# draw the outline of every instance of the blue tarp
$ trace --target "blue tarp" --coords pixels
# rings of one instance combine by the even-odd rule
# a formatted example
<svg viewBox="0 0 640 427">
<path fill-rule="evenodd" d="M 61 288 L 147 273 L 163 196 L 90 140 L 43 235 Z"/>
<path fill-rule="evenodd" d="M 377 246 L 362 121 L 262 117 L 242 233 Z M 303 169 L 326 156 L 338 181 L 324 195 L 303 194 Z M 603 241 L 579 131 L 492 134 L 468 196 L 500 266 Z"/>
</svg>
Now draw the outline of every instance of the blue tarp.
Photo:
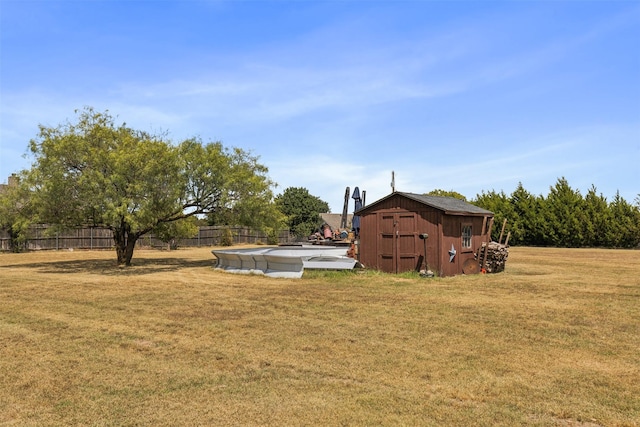
<svg viewBox="0 0 640 427">
<path fill-rule="evenodd" d="M 360 194 L 359 188 L 356 186 L 352 195 L 352 199 L 354 199 L 355 203 L 354 208 L 354 212 L 356 212 L 362 208 L 362 200 Z M 352 219 L 352 229 L 356 236 L 359 235 L 360 223 L 360 215 L 354 215 Z"/>
</svg>

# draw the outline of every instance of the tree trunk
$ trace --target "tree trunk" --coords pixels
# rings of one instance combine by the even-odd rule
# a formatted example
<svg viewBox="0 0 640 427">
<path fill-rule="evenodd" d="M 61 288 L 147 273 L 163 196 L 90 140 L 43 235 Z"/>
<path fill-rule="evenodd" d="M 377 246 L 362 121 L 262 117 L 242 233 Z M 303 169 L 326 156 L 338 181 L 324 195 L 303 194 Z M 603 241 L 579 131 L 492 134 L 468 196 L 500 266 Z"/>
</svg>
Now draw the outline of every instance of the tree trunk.
<svg viewBox="0 0 640 427">
<path fill-rule="evenodd" d="M 12 252 L 17 253 L 22 252 L 23 248 L 21 243 L 19 239 L 19 233 L 15 232 L 12 227 L 9 227 L 8 231 L 10 240 L 9 242 L 10 246 Z"/>
<path fill-rule="evenodd" d="M 113 235 L 117 256 L 117 263 L 119 267 L 130 266 L 136 242 L 140 236 L 138 233 L 131 233 L 128 225 L 124 224 L 122 227 L 113 229 Z"/>
</svg>

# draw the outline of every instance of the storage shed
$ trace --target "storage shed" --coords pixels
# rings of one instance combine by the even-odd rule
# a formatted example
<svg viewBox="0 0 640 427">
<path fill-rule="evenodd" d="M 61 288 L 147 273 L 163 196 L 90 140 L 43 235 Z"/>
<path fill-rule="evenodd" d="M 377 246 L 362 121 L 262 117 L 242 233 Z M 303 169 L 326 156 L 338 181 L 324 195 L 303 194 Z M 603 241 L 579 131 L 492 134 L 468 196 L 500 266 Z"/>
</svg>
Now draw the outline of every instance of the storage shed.
<svg viewBox="0 0 640 427">
<path fill-rule="evenodd" d="M 359 240 L 359 260 L 365 267 L 392 273 L 420 270 L 423 266 L 425 243 L 428 268 L 440 276 L 450 276 L 463 273 L 466 261 L 466 271 L 474 261 L 474 253 L 481 247 L 483 242 L 489 241 L 488 231 L 493 220 L 493 213 L 456 198 L 423 195 L 400 192 L 395 192 L 355 212 L 361 217 Z M 426 234 L 426 239 L 420 238 Z"/>
</svg>

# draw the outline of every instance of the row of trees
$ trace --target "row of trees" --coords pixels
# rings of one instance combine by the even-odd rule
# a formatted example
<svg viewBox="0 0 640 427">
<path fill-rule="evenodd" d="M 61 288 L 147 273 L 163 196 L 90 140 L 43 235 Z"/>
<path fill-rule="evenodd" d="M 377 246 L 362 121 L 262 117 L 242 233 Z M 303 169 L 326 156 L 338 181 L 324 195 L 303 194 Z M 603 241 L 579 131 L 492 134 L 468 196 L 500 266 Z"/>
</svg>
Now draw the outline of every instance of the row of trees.
<svg viewBox="0 0 640 427">
<path fill-rule="evenodd" d="M 618 192 L 610 202 L 592 186 L 584 196 L 577 190 L 572 188 L 565 178 L 559 178 L 547 196 L 530 194 L 520 182 L 517 187 L 510 195 L 497 191 L 484 192 L 470 202 L 494 212 L 496 224 L 501 224 L 505 218 L 508 222 L 508 229 L 511 233 L 510 244 L 521 245 L 568 247 L 601 247 L 634 248 L 640 245 L 640 193 L 634 205 L 626 201 Z M 495 227 L 494 232 L 499 233 L 499 227 Z"/>
<path fill-rule="evenodd" d="M 112 116 L 86 108 L 78 113 L 78 121 L 54 127 L 39 126 L 39 136 L 31 141 L 29 147 L 33 158 L 32 169 L 21 172 L 19 185 L 7 186 L 0 196 L 0 227 L 8 232 L 17 249 L 31 223 L 47 223 L 55 226 L 52 230 L 86 225 L 109 228 L 113 233 L 118 265 L 130 265 L 136 242 L 142 236 L 151 232 L 166 239 L 189 236 L 197 231 L 197 222 L 205 219 L 209 225 L 240 225 L 259 229 L 273 235 L 287 226 L 302 233 L 311 220 L 305 217 L 300 221 L 295 198 L 310 199 L 315 203 L 308 207 L 315 210 L 316 226 L 321 211 L 328 211 L 328 205 L 300 189 L 289 189 L 276 199 L 272 190 L 276 185 L 267 175 L 268 169 L 258 162 L 258 158 L 238 148 L 228 149 L 218 142 L 204 143 L 195 137 L 175 145 L 163 135 L 152 135 L 123 125 L 116 125 Z"/>
<path fill-rule="evenodd" d="M 275 198 L 272 189 L 276 186 L 267 175 L 268 170 L 257 158 L 239 148 L 228 149 L 218 142 L 205 143 L 194 137 L 175 145 L 163 135 L 152 135 L 123 125 L 116 125 L 111 115 L 86 108 L 79 112 L 77 122 L 53 127 L 40 126 L 38 136 L 28 144 L 33 158 L 32 169 L 21 172 L 19 185 L 6 187 L 0 195 L 0 228 L 8 231 L 16 249 L 32 223 L 47 223 L 55 226 L 51 230 L 81 226 L 105 227 L 113 231 L 118 265 L 130 265 L 137 239 L 151 232 L 167 241 L 176 237 L 189 237 L 197 232 L 197 223 L 203 221 L 210 225 L 248 226 L 273 235 L 286 227 L 300 237 L 308 236 L 319 226 L 319 213 L 329 212 L 329 205 L 303 188 L 291 187 Z M 512 244 L 575 247 L 585 246 L 636 247 L 640 242 L 640 194 L 635 207 L 618 195 L 610 202 L 592 187 L 584 197 L 561 177 L 546 197 L 532 195 L 520 185 L 511 195 L 493 191 L 481 194 L 472 202 L 496 213 L 496 223 L 508 220 Z M 458 193 L 435 190 L 431 194 L 465 198 Z"/>
</svg>

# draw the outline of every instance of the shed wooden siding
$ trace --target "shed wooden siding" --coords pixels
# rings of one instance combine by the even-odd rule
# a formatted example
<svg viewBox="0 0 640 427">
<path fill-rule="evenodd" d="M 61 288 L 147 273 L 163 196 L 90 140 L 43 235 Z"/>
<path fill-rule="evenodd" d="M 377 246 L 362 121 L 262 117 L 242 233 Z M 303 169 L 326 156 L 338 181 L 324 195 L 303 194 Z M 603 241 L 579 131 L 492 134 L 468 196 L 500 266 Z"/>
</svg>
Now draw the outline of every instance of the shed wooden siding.
<svg viewBox="0 0 640 427">
<path fill-rule="evenodd" d="M 361 212 L 359 259 L 365 267 L 393 273 L 418 270 L 422 267 L 424 248 L 424 241 L 418 237 L 421 233 L 427 233 L 427 262 L 430 269 L 441 276 L 449 276 L 461 273 L 464 262 L 468 259 L 473 259 L 475 252 L 486 238 L 486 222 L 489 215 L 466 214 L 447 214 L 442 210 L 400 195 L 394 195 L 378 202 Z M 466 225 L 471 225 L 471 248 L 462 249 L 462 228 Z M 452 263 L 448 252 L 453 244 L 457 253 Z"/>
<path fill-rule="evenodd" d="M 430 236 L 427 240 L 427 262 L 430 268 L 436 265 L 439 251 L 432 245 L 437 242 L 438 226 L 441 214 L 435 209 L 423 210 L 419 212 L 414 212 L 403 209 L 387 209 L 378 211 L 365 215 L 361 218 L 360 241 L 360 260 L 365 266 L 388 272 L 401 272 L 419 269 L 424 251 L 424 242 L 419 238 L 419 234 L 426 233 Z M 397 240 L 393 237 L 397 231 Z"/>
<path fill-rule="evenodd" d="M 450 276 L 462 273 L 463 264 L 466 260 L 474 258 L 474 254 L 486 239 L 486 230 L 481 230 L 485 221 L 483 217 L 475 217 L 446 215 L 443 223 L 441 236 L 442 248 L 440 252 L 440 257 L 438 274 L 442 276 Z M 471 248 L 462 248 L 462 227 L 465 225 L 471 225 L 472 229 L 471 244 Z M 450 257 L 448 251 L 451 249 L 452 243 L 457 253 L 452 263 Z"/>
<path fill-rule="evenodd" d="M 437 241 L 442 213 L 438 210 L 407 198 L 394 197 L 380 202 L 375 211 L 365 214 L 361 217 L 360 242 L 360 260 L 365 266 L 388 272 L 401 272 L 419 269 L 424 249 L 424 243 L 418 236 L 422 233 L 426 233 L 430 236 L 427 240 L 427 262 L 430 268 L 438 264 L 438 258 L 439 248 L 433 246 Z M 394 246 L 393 233 L 398 231 L 398 238 Z M 394 220 L 397 224 L 398 229 L 394 230 Z"/>
</svg>

